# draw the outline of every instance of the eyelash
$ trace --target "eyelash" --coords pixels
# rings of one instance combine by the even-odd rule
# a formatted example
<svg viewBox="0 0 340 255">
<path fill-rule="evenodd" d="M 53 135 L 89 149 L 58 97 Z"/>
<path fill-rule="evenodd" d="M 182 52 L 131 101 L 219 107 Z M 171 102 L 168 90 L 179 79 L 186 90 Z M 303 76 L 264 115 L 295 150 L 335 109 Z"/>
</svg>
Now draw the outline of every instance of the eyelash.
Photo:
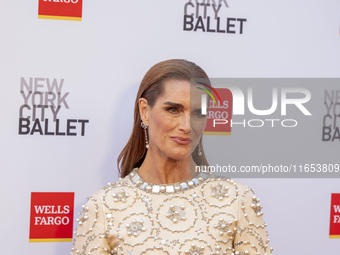
<svg viewBox="0 0 340 255">
<path fill-rule="evenodd" d="M 206 117 L 200 113 L 202 112 L 200 111 L 195 112 L 193 113 L 196 114 L 198 118 Z"/>
<path fill-rule="evenodd" d="M 174 113 L 178 113 L 178 112 L 177 108 L 173 107 L 169 107 L 165 109 L 167 110 L 167 111 L 174 114 Z M 171 110 L 176 110 L 176 112 L 172 112 Z"/>
<path fill-rule="evenodd" d="M 170 112 L 172 114 L 176 114 L 178 113 L 178 109 L 175 107 L 169 107 L 165 109 L 167 110 L 166 111 Z M 198 112 L 193 113 L 199 116 L 197 116 L 195 117 L 201 118 L 205 117 L 203 114 L 202 116 L 200 111 Z M 174 110 L 177 112 L 172 112 L 172 110 Z"/>
</svg>

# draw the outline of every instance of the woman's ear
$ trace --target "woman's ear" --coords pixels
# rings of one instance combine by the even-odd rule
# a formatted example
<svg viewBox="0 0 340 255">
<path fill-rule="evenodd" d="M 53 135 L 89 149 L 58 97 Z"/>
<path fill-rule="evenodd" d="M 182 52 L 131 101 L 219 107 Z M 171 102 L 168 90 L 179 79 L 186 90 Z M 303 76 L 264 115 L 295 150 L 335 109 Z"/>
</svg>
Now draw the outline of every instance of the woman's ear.
<svg viewBox="0 0 340 255">
<path fill-rule="evenodd" d="M 147 125 L 149 125 L 149 120 L 148 116 L 149 110 L 150 108 L 146 99 L 144 98 L 140 98 L 139 101 L 139 110 L 141 118 L 142 121 Z"/>
</svg>

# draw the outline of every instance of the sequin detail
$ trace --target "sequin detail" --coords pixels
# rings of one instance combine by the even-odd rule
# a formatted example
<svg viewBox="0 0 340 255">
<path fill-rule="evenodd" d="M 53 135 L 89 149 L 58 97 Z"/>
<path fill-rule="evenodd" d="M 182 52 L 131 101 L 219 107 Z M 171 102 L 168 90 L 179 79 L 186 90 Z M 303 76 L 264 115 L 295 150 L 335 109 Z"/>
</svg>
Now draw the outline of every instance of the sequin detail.
<svg viewBox="0 0 340 255">
<path fill-rule="evenodd" d="M 146 182 L 139 177 L 135 169 L 130 174 L 114 183 L 111 183 L 89 198 L 87 204 L 83 206 L 78 218 L 78 227 L 75 233 L 74 245 L 71 255 L 121 255 L 126 254 L 135 255 L 139 254 L 148 255 L 160 254 L 175 255 L 204 255 L 208 254 L 245 255 L 270 255 L 272 251 L 262 217 L 262 206 L 252 190 L 241 183 L 230 179 L 211 175 L 200 175 L 188 181 L 169 185 L 155 185 Z"/>
</svg>

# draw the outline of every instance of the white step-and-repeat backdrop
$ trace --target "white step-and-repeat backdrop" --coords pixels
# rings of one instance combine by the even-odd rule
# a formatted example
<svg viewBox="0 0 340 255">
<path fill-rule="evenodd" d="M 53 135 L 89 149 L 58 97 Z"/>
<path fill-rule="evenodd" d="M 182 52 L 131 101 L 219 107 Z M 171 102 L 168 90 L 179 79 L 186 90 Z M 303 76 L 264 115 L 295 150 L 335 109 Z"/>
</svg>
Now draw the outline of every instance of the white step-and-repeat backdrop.
<svg viewBox="0 0 340 255">
<path fill-rule="evenodd" d="M 119 178 L 115 161 L 128 139 L 132 128 L 134 101 L 140 81 L 150 67 L 159 61 L 175 58 L 187 59 L 198 64 L 213 78 L 235 78 L 234 83 L 248 98 L 247 85 L 238 83 L 243 78 L 340 78 L 339 1 L 294 0 L 176 0 L 170 1 L 148 0 L 141 1 L 85 0 L 1 0 L 0 5 L 0 111 L 1 123 L 0 127 L 1 209 L 1 253 L 34 255 L 39 254 L 61 255 L 70 253 L 77 215 L 87 198 L 109 182 L 113 182 Z M 269 118 L 251 115 L 245 99 L 245 114 L 236 120 L 246 125 L 234 125 L 230 136 L 207 136 L 205 146 L 213 146 L 213 142 L 225 141 L 227 154 L 215 154 L 206 149 L 208 158 L 213 163 L 250 166 L 290 164 L 304 173 L 294 176 L 272 175 L 267 178 L 241 178 L 240 180 L 254 189 L 264 208 L 264 217 L 274 253 L 278 255 L 322 254 L 337 255 L 340 250 L 340 200 L 340 180 L 334 172 L 340 161 L 340 82 L 336 79 L 311 79 L 302 85 L 295 79 L 291 86 L 284 82 L 277 85 L 279 96 L 284 87 L 301 87 L 310 92 L 311 98 L 303 106 L 313 115 L 308 117 L 296 106 L 287 106 L 287 116 L 280 115 L 280 100 L 275 118 L 280 120 L 274 128 L 268 120 L 263 127 L 252 128 Z M 273 85 L 262 86 L 251 83 L 254 94 L 254 107 L 258 109 L 270 109 Z M 314 178 L 304 170 L 312 164 L 334 168 L 333 174 Z M 298 127 L 286 128 L 280 123 L 284 119 L 296 119 Z M 292 120 L 283 125 L 292 125 Z M 279 79 L 274 79 L 276 85 Z"/>
</svg>

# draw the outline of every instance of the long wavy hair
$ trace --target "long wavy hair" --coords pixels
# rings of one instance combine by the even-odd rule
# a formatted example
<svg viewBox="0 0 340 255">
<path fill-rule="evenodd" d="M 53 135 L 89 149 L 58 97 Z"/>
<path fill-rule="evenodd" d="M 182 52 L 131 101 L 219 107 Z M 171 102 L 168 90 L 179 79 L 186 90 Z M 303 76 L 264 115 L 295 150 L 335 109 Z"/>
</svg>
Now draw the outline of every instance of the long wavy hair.
<svg viewBox="0 0 340 255">
<path fill-rule="evenodd" d="M 178 59 L 172 59 L 157 63 L 152 67 L 149 70 L 145 75 L 141 83 L 136 97 L 134 111 L 134 119 L 133 130 L 127 143 L 117 159 L 117 166 L 122 178 L 129 174 L 132 169 L 140 166 L 143 162 L 147 152 L 145 139 L 144 135 L 144 131 L 141 127 L 141 118 L 139 110 L 139 99 L 144 97 L 147 101 L 149 106 L 153 107 L 156 101 L 164 92 L 164 82 L 168 80 L 181 80 L 190 81 L 191 78 L 198 78 L 208 80 L 208 76 L 203 69 L 194 63 L 186 60 Z M 198 156 L 198 145 L 192 153 L 193 161 L 198 165 L 208 165 L 208 163 L 203 150 L 202 137 L 200 139 L 202 156 Z"/>
</svg>

